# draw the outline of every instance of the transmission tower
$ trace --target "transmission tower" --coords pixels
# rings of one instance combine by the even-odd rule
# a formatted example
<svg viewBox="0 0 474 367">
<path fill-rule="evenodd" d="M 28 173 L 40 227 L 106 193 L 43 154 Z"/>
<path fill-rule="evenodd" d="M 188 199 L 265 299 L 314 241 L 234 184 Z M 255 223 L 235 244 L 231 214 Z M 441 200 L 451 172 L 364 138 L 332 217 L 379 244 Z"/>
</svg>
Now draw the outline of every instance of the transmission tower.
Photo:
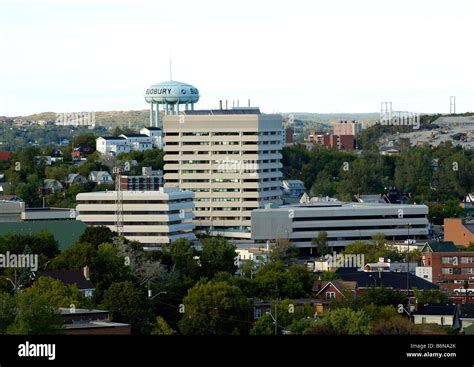
<svg viewBox="0 0 474 367">
<path fill-rule="evenodd" d="M 116 221 L 115 225 L 117 234 L 122 237 L 123 233 L 123 224 L 124 220 L 123 209 L 123 194 L 121 184 L 121 169 L 117 167 L 114 168 L 116 174 L 115 179 L 116 198 L 115 203 L 116 206 L 115 211 L 116 217 Z"/>
</svg>

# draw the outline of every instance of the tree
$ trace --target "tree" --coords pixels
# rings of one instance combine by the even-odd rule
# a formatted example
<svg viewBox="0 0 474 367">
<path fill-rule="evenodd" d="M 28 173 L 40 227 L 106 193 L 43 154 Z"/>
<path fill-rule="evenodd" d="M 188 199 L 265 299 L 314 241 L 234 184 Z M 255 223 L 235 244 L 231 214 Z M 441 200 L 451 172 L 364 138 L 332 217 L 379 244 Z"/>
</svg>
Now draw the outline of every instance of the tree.
<svg viewBox="0 0 474 367">
<path fill-rule="evenodd" d="M 16 303 L 14 297 L 9 294 L 10 293 L 2 292 L 0 294 L 0 334 L 5 334 L 7 329 L 10 324 L 12 324 L 15 318 L 15 311 Z"/>
<path fill-rule="evenodd" d="M 176 331 L 172 329 L 164 319 L 160 316 L 158 316 L 151 332 L 151 335 L 172 335 L 176 334 Z"/>
<path fill-rule="evenodd" d="M 275 333 L 275 329 L 274 322 L 270 315 L 265 315 L 261 316 L 253 325 L 250 331 L 250 335 L 274 335 Z"/>
<path fill-rule="evenodd" d="M 211 281 L 206 283 L 202 282 L 197 284 L 188 291 L 188 295 L 183 300 L 185 311 L 183 319 L 179 323 L 179 329 L 183 334 L 202 335 L 218 335 L 241 334 L 246 332 L 248 328 L 248 315 L 249 309 L 246 298 L 238 287 L 230 285 L 226 282 Z"/>
<path fill-rule="evenodd" d="M 383 287 L 379 288 L 368 289 L 364 294 L 360 296 L 360 302 L 367 305 L 369 304 L 373 304 L 377 306 L 383 306 L 390 305 L 397 306 L 406 302 L 406 298 L 405 294 L 399 291 L 395 290 L 389 289 Z"/>
<path fill-rule="evenodd" d="M 377 335 L 416 335 L 423 334 L 419 326 L 414 324 L 409 320 L 401 316 L 397 315 L 392 317 L 387 320 L 381 320 L 375 323 L 373 327 L 372 334 Z"/>
<path fill-rule="evenodd" d="M 57 270 L 78 269 L 86 266 L 90 266 L 97 254 L 97 248 L 93 245 L 89 243 L 76 243 L 71 246 L 63 251 L 63 252 L 53 259 L 50 265 L 51 268 Z"/>
<path fill-rule="evenodd" d="M 79 242 L 84 243 L 89 243 L 93 245 L 97 248 L 100 244 L 107 243 L 112 243 L 114 238 L 118 235 L 107 227 L 103 226 L 88 226 L 79 239 Z"/>
<path fill-rule="evenodd" d="M 163 249 L 163 255 L 169 257 L 170 263 L 173 269 L 178 272 L 181 276 L 185 276 L 191 279 L 197 279 L 199 275 L 199 266 L 197 262 L 194 257 L 195 255 L 195 251 L 191 243 L 186 239 L 180 239 L 173 242 L 167 247 Z"/>
<path fill-rule="evenodd" d="M 321 231 L 323 232 L 319 232 L 317 237 L 312 240 L 312 246 L 316 247 L 318 255 L 322 257 L 330 253 L 331 252 L 330 248 L 328 244 L 327 236 L 327 232 Z"/>
<path fill-rule="evenodd" d="M 8 334 L 37 335 L 60 334 L 63 330 L 63 320 L 61 314 L 50 306 L 44 298 L 37 294 L 26 293 L 24 292 L 16 295 L 15 319 L 8 327 L 6 333 Z"/>
<path fill-rule="evenodd" d="M 105 243 L 98 246 L 97 254 L 94 258 L 91 267 L 91 279 L 96 288 L 94 294 L 94 298 L 98 301 L 100 301 L 104 291 L 108 289 L 112 284 L 114 282 L 119 282 L 131 279 L 130 278 L 130 268 L 126 264 L 125 259 L 119 255 L 118 249 L 109 243 Z"/>
<path fill-rule="evenodd" d="M 289 240 L 279 239 L 270 247 L 270 254 L 269 252 L 270 261 L 282 261 L 286 263 L 288 262 L 296 256 L 297 252 L 296 248 Z"/>
<path fill-rule="evenodd" d="M 109 289 L 105 292 L 104 297 L 103 305 L 105 309 L 109 310 L 110 314 L 111 320 L 117 322 L 127 323 L 131 324 L 133 333 L 141 334 L 145 334 L 150 331 L 152 319 L 151 309 L 148 301 L 146 292 L 129 281 L 125 281 L 123 282 L 117 282 L 112 284 Z"/>
<path fill-rule="evenodd" d="M 237 255 L 235 246 L 226 241 L 224 238 L 218 237 L 210 237 L 202 240 L 202 251 L 199 256 L 202 274 L 210 279 L 214 277 L 215 274 L 221 271 L 227 272 L 234 275 L 237 269 L 236 262 Z"/>
<path fill-rule="evenodd" d="M 449 298 L 448 297 L 444 292 L 438 289 L 426 289 L 421 291 L 417 289 L 414 289 L 414 294 L 419 304 L 430 304 L 435 303 L 444 304 L 448 303 Z"/>
<path fill-rule="evenodd" d="M 348 335 L 366 335 L 370 333 L 370 319 L 364 311 L 358 310 L 356 311 L 349 308 L 339 308 L 339 309 L 328 311 L 323 314 L 322 318 L 315 323 L 310 329 L 303 332 L 310 335 L 319 334 Z"/>
<path fill-rule="evenodd" d="M 255 288 L 256 295 L 262 299 L 295 298 L 306 297 L 311 293 L 314 277 L 305 266 L 291 265 L 287 272 L 284 265 L 281 261 L 278 262 L 271 262 L 262 267 L 257 273 L 253 281 Z"/>
<path fill-rule="evenodd" d="M 72 305 L 77 308 L 83 307 L 84 297 L 78 289 L 76 285 L 68 286 L 58 280 L 48 277 L 40 277 L 33 285 L 24 291 L 24 294 L 32 296 L 37 296 L 45 300 L 47 304 L 53 307 L 63 307 L 68 308 Z"/>
</svg>

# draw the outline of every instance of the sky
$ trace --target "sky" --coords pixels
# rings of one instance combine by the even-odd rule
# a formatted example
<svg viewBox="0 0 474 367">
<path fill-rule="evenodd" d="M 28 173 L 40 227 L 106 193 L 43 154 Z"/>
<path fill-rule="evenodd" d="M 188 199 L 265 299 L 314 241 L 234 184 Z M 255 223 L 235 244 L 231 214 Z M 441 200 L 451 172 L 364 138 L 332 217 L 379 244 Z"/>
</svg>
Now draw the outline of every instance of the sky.
<svg viewBox="0 0 474 367">
<path fill-rule="evenodd" d="M 0 115 L 13 116 L 49 111 L 64 112 L 148 109 L 143 94 L 150 85 L 170 79 L 170 58 L 173 66 L 172 79 L 195 85 L 202 96 L 196 108 L 217 108 L 220 100 L 239 100 L 242 106 L 249 100 L 265 112 L 313 112 L 317 113 L 378 112 L 383 101 L 391 101 L 394 110 L 449 113 L 451 96 L 456 96 L 456 112 L 474 111 L 474 55 L 472 23 L 474 6 L 473 0 L 324 0 L 237 0 L 233 1 L 211 0 L 0 0 Z"/>
</svg>

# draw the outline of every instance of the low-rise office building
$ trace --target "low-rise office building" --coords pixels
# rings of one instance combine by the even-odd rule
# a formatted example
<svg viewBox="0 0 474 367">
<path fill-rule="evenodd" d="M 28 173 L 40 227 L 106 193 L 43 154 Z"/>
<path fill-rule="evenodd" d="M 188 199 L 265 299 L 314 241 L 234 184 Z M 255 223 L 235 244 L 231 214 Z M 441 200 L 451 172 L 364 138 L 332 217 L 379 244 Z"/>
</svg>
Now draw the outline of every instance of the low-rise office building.
<svg viewBox="0 0 474 367">
<path fill-rule="evenodd" d="M 123 219 L 123 234 L 126 238 L 140 242 L 147 249 L 152 250 L 181 238 L 192 240 L 196 239 L 193 232 L 195 226 L 193 222 L 194 216 L 193 212 L 194 206 L 193 202 L 194 194 L 189 191 L 182 191 L 177 188 L 161 188 L 157 191 L 122 191 L 122 208 L 121 212 Z M 114 191 L 103 192 L 81 193 L 77 195 L 76 218 L 89 225 L 96 226 L 108 226 L 113 232 L 117 230 L 116 223 L 118 206 L 116 202 L 118 193 Z"/>
<path fill-rule="evenodd" d="M 428 216 L 428 207 L 423 205 L 386 204 L 370 203 L 345 203 L 337 201 L 325 200 L 316 201 L 314 197 L 308 203 L 283 206 L 277 208 L 257 209 L 252 212 L 252 238 L 256 243 L 273 242 L 279 239 L 287 239 L 294 243 L 297 248 L 312 249 L 311 241 L 321 232 L 327 232 L 328 244 L 334 248 L 342 248 L 355 241 L 370 241 L 375 234 L 383 233 L 388 241 L 401 241 L 409 238 L 413 240 L 426 242 L 429 234 L 427 214 Z"/>
</svg>

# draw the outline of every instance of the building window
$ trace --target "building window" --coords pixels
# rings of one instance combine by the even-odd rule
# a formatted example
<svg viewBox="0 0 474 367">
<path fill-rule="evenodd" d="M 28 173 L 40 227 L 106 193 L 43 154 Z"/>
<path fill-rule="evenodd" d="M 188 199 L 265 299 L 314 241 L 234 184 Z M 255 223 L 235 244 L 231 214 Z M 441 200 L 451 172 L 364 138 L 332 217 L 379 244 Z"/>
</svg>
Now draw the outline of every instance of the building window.
<svg viewBox="0 0 474 367">
<path fill-rule="evenodd" d="M 445 275 L 452 275 L 453 273 L 453 268 L 443 268 L 442 270 L 442 274 Z"/>
<path fill-rule="evenodd" d="M 261 316 L 261 312 L 260 308 L 254 308 L 254 319 L 256 320 L 260 318 Z"/>
<path fill-rule="evenodd" d="M 452 260 L 452 258 L 450 257 L 442 257 L 442 264 L 451 264 Z"/>
<path fill-rule="evenodd" d="M 333 291 L 329 291 L 327 292 L 326 293 L 326 299 L 335 299 L 336 297 L 336 293 Z"/>
</svg>

